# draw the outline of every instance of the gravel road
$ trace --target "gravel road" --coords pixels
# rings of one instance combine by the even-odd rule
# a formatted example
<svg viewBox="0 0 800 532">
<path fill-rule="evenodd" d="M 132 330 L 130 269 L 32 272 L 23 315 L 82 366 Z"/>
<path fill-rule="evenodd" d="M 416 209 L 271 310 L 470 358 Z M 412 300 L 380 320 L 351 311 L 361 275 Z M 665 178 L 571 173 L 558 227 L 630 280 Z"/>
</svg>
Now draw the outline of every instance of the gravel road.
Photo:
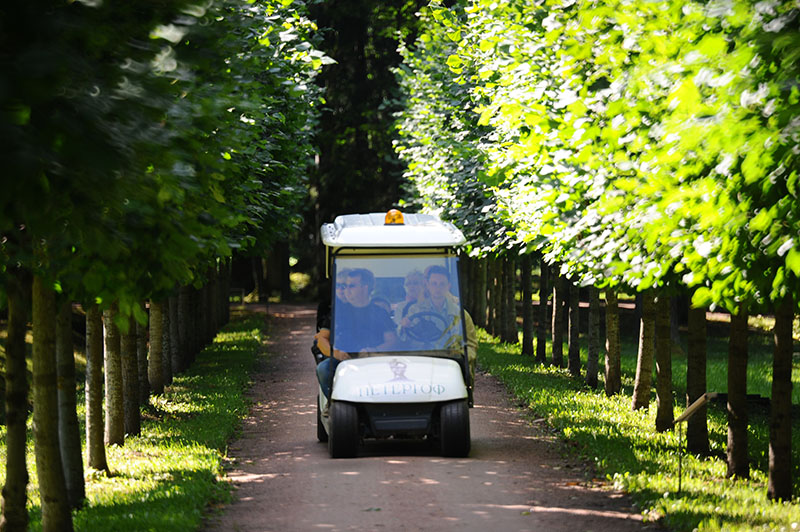
<svg viewBox="0 0 800 532">
<path fill-rule="evenodd" d="M 301 305 L 270 305 L 267 312 L 270 329 L 268 352 L 253 379 L 252 407 L 238 440 L 231 442 L 226 477 L 235 487 L 234 502 L 206 519 L 206 531 L 345 531 L 447 530 L 470 531 L 636 531 L 657 529 L 656 525 L 645 525 L 629 498 L 588 477 L 583 464 L 563 457 L 562 446 L 541 424 L 533 423 L 514 404 L 500 382 L 478 371 L 474 407 L 470 412 L 472 451 L 467 459 L 444 459 L 423 442 L 383 442 L 364 445 L 357 459 L 330 459 L 325 444 L 316 441 L 316 379 L 309 347 L 315 324 L 315 308 Z"/>
</svg>

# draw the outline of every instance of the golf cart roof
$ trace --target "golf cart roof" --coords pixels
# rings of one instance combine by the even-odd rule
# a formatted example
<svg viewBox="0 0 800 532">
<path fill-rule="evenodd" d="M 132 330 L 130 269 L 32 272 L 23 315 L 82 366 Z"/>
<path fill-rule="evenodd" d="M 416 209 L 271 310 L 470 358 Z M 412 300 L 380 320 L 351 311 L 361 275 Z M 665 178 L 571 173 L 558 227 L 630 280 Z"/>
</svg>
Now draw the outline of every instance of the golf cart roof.
<svg viewBox="0 0 800 532">
<path fill-rule="evenodd" d="M 452 224 L 441 220 L 434 215 L 401 213 L 393 209 L 387 213 L 352 214 L 337 216 L 333 223 L 322 224 L 321 235 L 324 245 L 335 248 L 440 248 L 457 246 L 464 243 L 465 239 L 461 231 Z"/>
</svg>

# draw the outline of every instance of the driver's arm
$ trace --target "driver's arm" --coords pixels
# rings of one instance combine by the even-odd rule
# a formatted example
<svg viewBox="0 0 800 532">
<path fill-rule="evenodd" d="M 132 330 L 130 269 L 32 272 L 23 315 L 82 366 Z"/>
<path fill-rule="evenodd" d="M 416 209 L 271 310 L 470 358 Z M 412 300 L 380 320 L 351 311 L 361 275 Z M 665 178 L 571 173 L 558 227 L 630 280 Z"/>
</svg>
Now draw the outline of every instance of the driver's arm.
<svg viewBox="0 0 800 532">
<path fill-rule="evenodd" d="M 329 329 L 323 328 L 315 334 L 314 338 L 317 342 L 317 345 L 321 352 L 327 357 L 331 357 L 330 331 Z M 344 360 L 350 358 L 347 353 L 337 349 L 333 349 L 333 358 L 340 360 Z"/>
<path fill-rule="evenodd" d="M 314 335 L 314 339 L 317 341 L 317 346 L 322 353 L 326 356 L 330 356 L 330 330 L 326 328 L 322 328 Z"/>
</svg>

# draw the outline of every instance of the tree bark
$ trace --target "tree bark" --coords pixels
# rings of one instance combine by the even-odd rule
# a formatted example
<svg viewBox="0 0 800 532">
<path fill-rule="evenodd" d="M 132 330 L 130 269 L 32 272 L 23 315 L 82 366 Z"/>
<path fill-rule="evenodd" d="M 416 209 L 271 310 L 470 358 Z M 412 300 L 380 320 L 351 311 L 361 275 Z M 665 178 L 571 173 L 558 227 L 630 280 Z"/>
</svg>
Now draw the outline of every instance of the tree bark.
<svg viewBox="0 0 800 532">
<path fill-rule="evenodd" d="M 548 308 L 548 302 L 550 298 L 551 289 L 549 281 L 550 274 L 550 269 L 543 257 L 540 261 L 539 303 L 538 310 L 537 337 L 536 344 L 536 361 L 541 364 L 546 364 L 546 340 L 550 323 Z"/>
<path fill-rule="evenodd" d="M 136 322 L 136 352 L 139 405 L 148 405 L 150 391 L 147 371 L 147 356 L 148 350 L 147 345 L 148 327 L 148 323 L 143 324 Z"/>
<path fill-rule="evenodd" d="M 161 302 L 162 316 L 162 366 L 164 386 L 169 386 L 172 382 L 171 347 L 171 343 L 170 332 L 171 328 L 170 323 L 169 300 L 168 298 Z M 207 298 L 206 305 L 206 315 L 210 317 L 210 306 Z M 206 323 L 210 327 L 210 321 Z"/>
<path fill-rule="evenodd" d="M 655 317 L 654 298 L 652 292 L 648 291 L 641 294 L 642 307 L 641 312 L 639 343 L 636 374 L 633 393 L 632 408 L 635 410 L 648 407 L 650 402 L 655 342 Z"/>
<path fill-rule="evenodd" d="M 80 431 L 77 414 L 77 395 L 75 373 L 74 345 L 72 335 L 72 302 L 67 300 L 59 306 L 56 324 L 56 344 L 59 441 L 63 468 L 69 503 L 72 508 L 80 508 L 85 500 L 85 486 Z"/>
<path fill-rule="evenodd" d="M 102 471 L 108 471 L 107 461 L 104 442 L 104 415 L 103 411 L 104 381 L 104 341 L 102 315 L 98 307 L 94 305 L 86 309 L 86 357 L 87 361 L 85 390 L 86 416 L 85 428 L 86 436 L 87 462 L 89 468 Z"/>
<path fill-rule="evenodd" d="M 670 297 L 660 293 L 656 301 L 655 331 L 656 335 L 655 353 L 656 369 L 656 399 L 657 403 L 656 424 L 656 432 L 664 432 L 673 428 L 674 414 L 672 387 L 671 324 L 671 310 Z"/>
<path fill-rule="evenodd" d="M 138 435 L 141 431 L 140 402 L 140 389 L 138 379 L 139 374 L 137 352 L 137 344 L 136 323 L 133 318 L 129 318 L 127 331 L 121 332 L 120 341 L 121 375 L 122 373 L 123 390 L 124 432 L 128 435 Z"/>
<path fill-rule="evenodd" d="M 670 312 L 671 336 L 672 350 L 673 354 L 679 357 L 685 357 L 686 354 L 682 346 L 680 335 L 680 324 L 682 320 L 680 313 L 682 308 L 681 303 L 685 298 L 682 292 L 679 292 L 679 294 L 670 298 L 671 306 Z"/>
<path fill-rule="evenodd" d="M 749 478 L 748 435 L 747 378 L 748 344 L 748 314 L 744 305 L 740 305 L 737 313 L 731 315 L 731 324 L 730 328 L 727 383 L 728 393 L 727 409 L 728 425 L 727 456 L 727 477 Z"/>
<path fill-rule="evenodd" d="M 178 319 L 179 335 L 181 339 L 180 350 L 181 348 L 181 358 L 183 362 L 183 368 L 188 367 L 190 360 L 190 354 L 192 349 L 190 305 L 191 303 L 191 288 L 188 286 L 180 286 L 178 294 Z"/>
<path fill-rule="evenodd" d="M 620 341 L 619 310 L 617 293 L 612 289 L 607 289 L 605 293 L 606 305 L 606 350 L 604 384 L 604 390 L 607 396 L 611 396 L 617 394 L 621 391 L 621 358 Z"/>
<path fill-rule="evenodd" d="M 119 330 L 115 322 L 117 314 L 117 308 L 115 304 L 103 312 L 103 317 L 105 336 L 105 381 L 106 385 L 105 396 L 106 413 L 105 422 L 105 444 L 110 445 L 123 445 L 125 433 L 124 426 L 124 398 L 122 372 L 122 364 L 120 350 L 120 337 Z"/>
<path fill-rule="evenodd" d="M 42 528 L 43 532 L 56 531 L 69 531 L 73 530 L 70 504 L 68 499 L 59 443 L 58 396 L 58 384 L 55 346 L 56 326 L 56 312 L 55 293 L 47 281 L 39 276 L 34 276 L 32 304 L 33 313 L 33 394 L 34 402 L 33 425 L 33 434 L 37 472 L 42 512 Z"/>
<path fill-rule="evenodd" d="M 575 377 L 580 376 L 581 370 L 580 343 L 579 339 L 580 335 L 580 295 L 579 287 L 570 280 L 568 283 L 568 307 L 569 317 L 568 321 L 569 325 L 568 334 L 568 369 L 571 375 Z"/>
<path fill-rule="evenodd" d="M 501 330 L 503 341 L 509 344 L 517 344 L 519 341 L 519 336 L 517 328 L 517 323 L 516 300 L 515 296 L 516 260 L 514 256 L 506 255 L 502 261 L 503 289 L 502 296 L 503 318 L 501 324 Z"/>
<path fill-rule="evenodd" d="M 558 367 L 563 367 L 564 363 L 563 358 L 564 318 L 566 312 L 565 295 L 565 278 L 559 274 L 553 275 L 553 298 L 552 321 L 552 353 L 551 364 Z M 557 271 L 556 266 L 553 271 Z"/>
<path fill-rule="evenodd" d="M 792 329 L 794 314 L 794 300 L 788 293 L 778 304 L 775 315 L 773 368 L 771 398 L 770 427 L 768 497 L 773 500 L 790 501 L 792 497 L 791 404 L 793 340 Z"/>
<path fill-rule="evenodd" d="M 469 312 L 474 310 L 474 286 L 473 279 L 472 260 L 467 256 L 459 257 L 459 275 L 461 284 L 460 287 L 460 296 L 464 309 Z"/>
<path fill-rule="evenodd" d="M 6 388 L 5 392 L 6 418 L 6 477 L 2 492 L 0 523 L 0 532 L 12 532 L 26 530 L 28 525 L 27 496 L 28 474 L 26 462 L 26 451 L 29 384 L 28 386 L 25 339 L 30 308 L 31 285 L 29 275 L 12 267 L 8 272 L 6 288 L 8 314 L 7 333 L 5 349 L 6 360 L 5 371 Z"/>
<path fill-rule="evenodd" d="M 689 312 L 687 362 L 687 392 L 686 403 L 687 407 L 701 397 L 707 390 L 706 370 L 707 362 L 706 339 L 707 335 L 706 318 L 706 309 L 690 307 Z M 705 455 L 709 454 L 709 447 L 707 421 L 707 408 L 704 406 L 687 420 L 687 450 L 692 453 Z"/>
<path fill-rule="evenodd" d="M 232 259 L 228 258 L 223 261 L 224 268 L 223 269 L 223 290 L 222 295 L 223 325 L 229 324 L 230 319 L 230 302 L 229 297 L 231 285 L 232 265 Z"/>
<path fill-rule="evenodd" d="M 534 352 L 534 332 L 533 317 L 532 294 L 532 281 L 531 277 L 532 263 L 532 259 L 530 254 L 524 254 L 521 259 L 521 264 L 520 281 L 521 285 L 522 341 L 522 347 L 521 351 L 523 355 L 533 356 Z"/>
<path fill-rule="evenodd" d="M 207 280 L 202 289 L 202 304 L 200 310 L 203 317 L 203 347 L 211 343 L 215 335 L 213 324 L 211 308 L 213 305 L 212 288 L 213 284 L 213 271 L 209 270 Z M 163 304 L 163 312 L 168 316 L 168 310 L 166 304 Z M 168 355 L 169 351 L 168 346 L 163 346 L 164 353 Z M 286 301 L 287 296 L 282 295 L 282 301 Z M 288 270 L 288 255 L 287 257 L 287 272 Z M 288 285 L 288 272 L 287 274 L 287 287 Z"/>
<path fill-rule="evenodd" d="M 593 286 L 589 286 L 589 293 L 588 334 L 587 361 L 586 375 L 585 382 L 591 388 L 596 390 L 598 383 L 598 370 L 599 358 L 601 349 L 600 344 L 601 331 L 600 322 L 600 311 L 599 290 Z"/>
<path fill-rule="evenodd" d="M 502 318 L 500 306 L 501 306 L 502 282 L 502 276 L 501 259 L 497 257 L 491 257 L 489 265 L 490 272 L 488 281 L 489 289 L 489 299 L 488 328 L 489 333 L 495 337 L 500 337 L 500 323 Z"/>
<path fill-rule="evenodd" d="M 172 377 L 185 369 L 181 354 L 182 350 L 181 345 L 178 317 L 178 299 L 177 294 L 170 296 L 168 301 L 169 305 L 169 325 L 171 369 Z"/>
<path fill-rule="evenodd" d="M 475 267 L 477 271 L 476 274 L 476 282 L 475 289 L 477 293 L 476 299 L 475 316 L 475 325 L 485 329 L 487 325 L 487 259 L 483 258 L 476 261 Z"/>
<path fill-rule="evenodd" d="M 162 346 L 163 336 L 163 305 L 161 302 L 151 301 L 150 306 L 150 347 L 148 361 L 148 378 L 150 387 L 154 394 L 163 394 L 164 390 L 164 374 L 162 362 L 163 358 L 163 350 Z"/>
</svg>

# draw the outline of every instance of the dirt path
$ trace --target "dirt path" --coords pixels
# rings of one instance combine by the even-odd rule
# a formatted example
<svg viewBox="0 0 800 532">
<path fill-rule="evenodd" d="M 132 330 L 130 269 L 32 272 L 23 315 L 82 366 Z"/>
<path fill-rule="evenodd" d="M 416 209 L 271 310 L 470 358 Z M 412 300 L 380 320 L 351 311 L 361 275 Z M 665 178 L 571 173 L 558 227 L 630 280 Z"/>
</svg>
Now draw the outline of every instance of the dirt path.
<svg viewBox="0 0 800 532">
<path fill-rule="evenodd" d="M 471 410 L 472 450 L 468 459 L 443 459 L 423 443 L 374 443 L 363 447 L 357 459 L 335 460 L 328 457 L 327 446 L 316 441 L 316 381 L 309 343 L 315 325 L 315 309 L 309 306 L 270 305 L 270 353 L 254 378 L 253 407 L 240 436 L 229 448 L 230 465 L 226 474 L 235 487 L 235 502 L 205 523 L 207 531 L 327 530 L 404 530 L 515 531 L 536 530 L 559 531 L 640 531 L 647 528 L 627 497 L 590 485 L 581 466 L 560 457 L 561 444 L 530 424 L 511 403 L 504 387 L 491 377 L 480 373 L 476 378 L 475 408 Z"/>
</svg>

